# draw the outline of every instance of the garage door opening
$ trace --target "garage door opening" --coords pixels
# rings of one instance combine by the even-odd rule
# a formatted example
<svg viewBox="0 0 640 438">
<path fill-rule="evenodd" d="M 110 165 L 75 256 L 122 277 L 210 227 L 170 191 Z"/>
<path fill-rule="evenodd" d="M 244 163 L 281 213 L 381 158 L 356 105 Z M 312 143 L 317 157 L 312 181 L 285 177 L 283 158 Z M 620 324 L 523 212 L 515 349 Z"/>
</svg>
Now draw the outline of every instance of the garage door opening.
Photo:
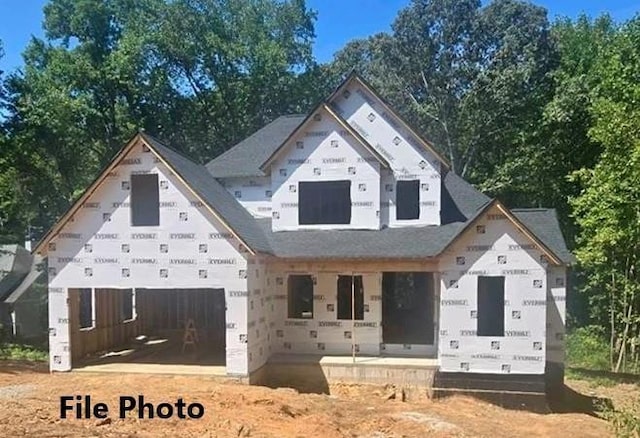
<svg viewBox="0 0 640 438">
<path fill-rule="evenodd" d="M 172 372 L 167 366 L 173 366 L 176 372 L 183 371 L 187 373 L 194 371 L 193 366 L 197 366 L 198 370 L 208 374 L 224 374 L 226 351 L 225 345 L 226 333 L 224 289 L 155 289 L 137 288 L 132 290 L 112 289 L 78 290 L 77 299 L 77 323 L 73 325 L 72 349 L 76 358 L 81 352 L 83 369 L 94 371 L 136 371 L 135 365 L 143 372 Z"/>
</svg>

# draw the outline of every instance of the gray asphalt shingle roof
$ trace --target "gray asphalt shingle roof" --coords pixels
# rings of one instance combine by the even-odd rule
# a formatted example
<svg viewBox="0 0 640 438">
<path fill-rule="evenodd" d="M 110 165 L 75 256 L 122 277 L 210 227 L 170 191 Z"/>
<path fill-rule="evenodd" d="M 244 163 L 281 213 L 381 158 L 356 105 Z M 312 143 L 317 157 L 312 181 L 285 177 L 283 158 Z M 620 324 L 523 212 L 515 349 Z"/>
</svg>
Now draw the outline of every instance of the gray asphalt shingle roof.
<svg viewBox="0 0 640 438">
<path fill-rule="evenodd" d="M 490 198 L 478 190 L 472 185 L 464 180 L 453 172 L 449 171 L 443 178 L 443 183 L 441 187 L 441 222 L 444 224 L 452 222 L 463 222 L 474 215 L 478 209 L 490 201 Z"/>
<path fill-rule="evenodd" d="M 443 199 L 442 214 L 456 219 L 439 226 L 429 226 L 394 228 L 387 227 L 380 230 L 308 230 L 271 232 L 271 219 L 258 219 L 262 230 L 269 239 L 273 251 L 278 257 L 298 259 L 415 259 L 435 257 L 443 251 L 464 229 L 472 221 L 487 207 L 491 199 L 450 171 L 443 180 L 443 193 L 449 193 Z"/>
<path fill-rule="evenodd" d="M 10 293 L 24 278 L 30 270 L 33 259 L 29 251 L 18 245 L 0 245 L 0 300 Z"/>
<path fill-rule="evenodd" d="M 279 257 L 297 259 L 411 259 L 436 257 L 447 245 L 464 227 L 464 223 L 456 222 L 441 226 L 412 227 L 400 228 L 386 228 L 379 230 L 316 230 L 271 232 L 271 219 L 258 219 L 263 232 L 268 236 L 275 255 Z"/>
<path fill-rule="evenodd" d="M 11 245 L 0 245 L 0 302 L 13 303 L 20 297 L 43 272 L 38 269 L 39 257 L 35 257 L 27 250 L 21 246 L 13 244 Z"/>
<path fill-rule="evenodd" d="M 264 233 L 269 238 L 273 253 L 279 257 L 294 259 L 414 259 L 435 257 L 443 251 L 488 204 L 480 208 L 464 222 L 454 222 L 439 226 L 410 227 L 400 228 L 384 228 L 380 230 L 312 230 L 271 232 L 271 219 L 257 219 Z M 572 264 L 576 260 L 568 250 L 562 236 L 554 209 L 519 209 L 513 213 L 532 232 L 565 264 Z"/>
<path fill-rule="evenodd" d="M 195 163 L 163 144 L 158 140 L 148 135 L 143 133 L 143 137 L 155 151 L 161 155 L 169 164 L 210 207 L 219 214 L 222 218 L 252 250 L 265 253 L 272 253 L 268 241 L 255 220 L 251 215 L 203 166 Z"/>
<path fill-rule="evenodd" d="M 256 219 L 274 254 L 281 257 L 296 258 L 409 258 L 432 257 L 440 253 L 491 199 L 454 173 L 449 170 L 443 178 L 442 193 L 441 226 L 386 228 L 381 230 L 297 231 L 272 232 L 270 219 Z M 305 119 L 305 115 L 281 116 L 206 165 L 207 170 L 217 178 L 255 176 L 265 175 L 259 167 Z M 512 213 L 566 264 L 574 263 L 574 258 L 568 250 L 561 232 L 555 209 L 515 209 Z"/>
<path fill-rule="evenodd" d="M 266 175 L 259 167 L 278 149 L 285 140 L 299 125 L 305 119 L 307 115 L 286 115 L 278 118 L 257 131 L 233 147 L 206 164 L 207 170 L 217 178 L 259 176 Z"/>
<path fill-rule="evenodd" d="M 532 232 L 558 257 L 566 264 L 571 264 L 575 263 L 575 258 L 568 249 L 559 224 L 556 209 L 534 208 L 528 209 L 512 209 L 511 212 Z"/>
</svg>

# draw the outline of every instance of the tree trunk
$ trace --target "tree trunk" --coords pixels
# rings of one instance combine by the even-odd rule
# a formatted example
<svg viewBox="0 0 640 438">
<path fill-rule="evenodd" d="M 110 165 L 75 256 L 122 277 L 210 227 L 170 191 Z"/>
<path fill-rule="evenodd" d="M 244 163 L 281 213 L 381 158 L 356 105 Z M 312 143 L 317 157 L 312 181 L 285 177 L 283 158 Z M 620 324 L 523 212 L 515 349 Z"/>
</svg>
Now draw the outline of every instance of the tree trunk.
<svg viewBox="0 0 640 438">
<path fill-rule="evenodd" d="M 630 302 L 627 306 L 626 313 L 626 319 L 624 328 L 622 336 L 622 340 L 620 345 L 620 349 L 616 366 L 613 372 L 619 372 L 625 359 L 626 355 L 625 356 L 626 350 L 626 345 L 630 323 L 630 319 L 632 315 L 633 303 L 634 302 Z"/>
<path fill-rule="evenodd" d="M 610 297 L 610 350 L 609 354 L 610 364 L 610 368 L 613 372 L 614 368 L 615 341 L 615 315 L 614 308 L 615 286 L 615 275 L 613 271 L 611 274 L 612 281 Z"/>
</svg>

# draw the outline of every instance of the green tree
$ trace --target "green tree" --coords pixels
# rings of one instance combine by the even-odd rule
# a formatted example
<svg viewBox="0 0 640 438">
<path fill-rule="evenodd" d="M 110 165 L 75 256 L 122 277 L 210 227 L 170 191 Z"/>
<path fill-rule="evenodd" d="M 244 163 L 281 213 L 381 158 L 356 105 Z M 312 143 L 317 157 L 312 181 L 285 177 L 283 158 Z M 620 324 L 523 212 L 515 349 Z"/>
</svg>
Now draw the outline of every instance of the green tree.
<svg viewBox="0 0 640 438">
<path fill-rule="evenodd" d="M 578 170 L 573 178 L 583 185 L 583 191 L 572 201 L 577 221 L 581 230 L 578 241 L 577 257 L 588 278 L 584 290 L 590 299 L 593 320 L 610 329 L 611 368 L 615 371 L 638 368 L 640 364 L 640 135 L 640 83 L 638 75 L 640 71 L 640 17 L 623 25 L 607 46 L 602 48 L 595 63 L 595 71 L 600 80 L 592 95 L 591 115 L 593 124 L 589 131 L 590 138 L 602 146 L 602 152 L 595 168 Z"/>
<path fill-rule="evenodd" d="M 269 120 L 287 112 L 307 110 L 307 103 L 316 100 L 316 89 L 310 85 L 320 70 L 311 57 L 314 15 L 307 9 L 303 0 L 173 0 L 50 0 L 44 10 L 45 39 L 32 39 L 24 53 L 24 68 L 9 76 L 8 147 L 0 153 L 4 182 L 0 182 L 0 201 L 3 207 L 3 233 L 18 236 L 30 225 L 43 232 L 92 180 L 119 147 L 141 128 L 165 140 L 200 161 L 211 158 Z"/>
<path fill-rule="evenodd" d="M 598 87 L 600 76 L 595 70 L 595 65 L 604 49 L 610 44 L 617 31 L 617 27 L 609 16 L 604 15 L 594 20 L 581 16 L 576 20 L 560 19 L 552 26 L 552 34 L 559 56 L 558 67 L 551 73 L 554 83 L 554 91 L 551 100 L 545 105 L 542 124 L 539 128 L 540 140 L 537 149 L 530 152 L 535 159 L 535 173 L 538 183 L 533 186 L 533 190 L 526 193 L 532 205 L 552 205 L 558 210 L 565 236 L 572 244 L 576 231 L 576 225 L 570 215 L 571 209 L 568 202 L 569 197 L 578 195 L 581 189 L 579 184 L 566 177 L 574 171 L 583 168 L 593 168 L 601 152 L 601 147 L 597 139 L 591 137 L 587 134 L 594 121 L 591 110 L 592 91 Z"/>
<path fill-rule="evenodd" d="M 2 114 L 2 112 L 5 107 L 6 103 L 5 101 L 6 97 L 6 93 L 4 85 L 4 73 L 1 68 L 0 71 L 0 114 Z M 3 47 L 2 40 L 0 40 L 0 59 L 1 61 L 4 56 L 4 51 Z M 2 125 L 0 122 L 0 134 L 2 131 Z"/>
<path fill-rule="evenodd" d="M 10 218 L 15 216 L 15 211 L 13 211 L 18 205 L 15 196 L 15 182 L 13 179 L 15 176 L 8 154 L 9 145 L 7 139 L 4 120 L 6 105 L 6 91 L 4 85 L 4 72 L 0 69 L 0 243 L 10 242 L 14 241 L 14 237 L 11 232 L 7 232 L 5 225 L 9 222 Z M 2 60 L 4 53 L 2 43 L 0 40 L 0 60 Z"/>
<path fill-rule="evenodd" d="M 326 67 L 326 72 L 331 81 L 338 83 L 341 77 L 354 70 L 369 80 L 373 86 L 387 97 L 397 99 L 403 95 L 403 82 L 391 65 L 390 55 L 395 48 L 395 41 L 392 35 L 380 33 L 364 39 L 356 39 L 349 42 L 339 51 L 335 54 L 334 58 Z"/>
<path fill-rule="evenodd" d="M 497 0 L 482 8 L 479 0 L 415 0 L 400 12 L 393 25 L 393 33 L 353 42 L 337 55 L 333 63 L 338 72 L 358 67 L 385 96 L 401 109 L 407 119 L 426 133 L 428 137 L 449 159 L 455 172 L 478 181 L 489 181 L 486 188 L 495 193 L 503 193 L 514 179 L 499 178 L 502 174 L 509 173 L 509 159 L 519 155 L 518 151 L 536 140 L 532 128 L 540 121 L 542 109 L 552 90 L 549 73 L 556 61 L 545 10 L 531 4 L 508 0 Z"/>
<path fill-rule="evenodd" d="M 174 144 L 183 145 L 197 158 L 211 158 L 276 117 L 286 113 L 306 111 L 311 103 L 319 98 L 319 91 L 311 83 L 318 70 L 312 57 L 311 46 L 314 35 L 313 23 L 316 16 L 307 9 L 304 0 L 277 1 L 269 0 L 176 0 L 166 5 L 152 43 L 158 56 L 162 58 L 175 90 L 187 106 L 174 114 L 176 127 L 166 131 Z"/>
<path fill-rule="evenodd" d="M 144 122 L 153 94 L 147 93 L 146 78 L 137 75 L 144 56 L 133 47 L 135 24 L 144 19 L 144 6 L 150 5 L 152 0 L 132 6 L 131 2 L 87 0 L 76 1 L 54 0 L 45 6 L 44 24 L 46 40 L 32 39 L 23 55 L 25 64 L 22 70 L 10 76 L 8 81 L 10 118 L 7 123 L 9 148 L 4 157 L 10 164 L 10 173 L 17 187 L 3 194 L 17 203 L 7 211 L 15 211 L 4 226 L 13 233 L 23 233 L 29 225 L 44 231 L 88 184 L 113 154 Z"/>
</svg>

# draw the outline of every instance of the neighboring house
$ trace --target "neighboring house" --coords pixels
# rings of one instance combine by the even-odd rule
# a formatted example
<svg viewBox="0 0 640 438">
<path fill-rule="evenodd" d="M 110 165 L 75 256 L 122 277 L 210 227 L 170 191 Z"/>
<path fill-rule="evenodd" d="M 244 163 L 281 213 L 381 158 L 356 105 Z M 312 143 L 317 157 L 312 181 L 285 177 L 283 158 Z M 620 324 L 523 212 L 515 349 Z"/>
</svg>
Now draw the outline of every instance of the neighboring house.
<svg viewBox="0 0 640 438">
<path fill-rule="evenodd" d="M 27 339 L 46 338 L 48 325 L 47 310 L 47 278 L 39 256 L 34 256 L 26 249 L 19 245 L 0 245 L 0 330 L 3 330 L 5 335 Z"/>
<path fill-rule="evenodd" d="M 135 136 L 38 245 L 35 252 L 48 256 L 51 370 L 67 371 L 85 354 L 109 348 L 161 324 L 179 328 L 187 317 L 177 315 L 173 300 L 176 295 L 190 298 L 197 325 L 223 334 L 226 374 L 251 377 L 275 355 L 407 356 L 433 359 L 441 375 L 514 375 L 561 380 L 563 374 L 566 271 L 571 262 L 554 209 L 509 209 L 497 200 L 488 198 L 450 171 L 447 162 L 356 74 L 352 74 L 323 102 L 306 116 L 281 116 L 205 166 L 197 165 L 144 133 Z"/>
</svg>

